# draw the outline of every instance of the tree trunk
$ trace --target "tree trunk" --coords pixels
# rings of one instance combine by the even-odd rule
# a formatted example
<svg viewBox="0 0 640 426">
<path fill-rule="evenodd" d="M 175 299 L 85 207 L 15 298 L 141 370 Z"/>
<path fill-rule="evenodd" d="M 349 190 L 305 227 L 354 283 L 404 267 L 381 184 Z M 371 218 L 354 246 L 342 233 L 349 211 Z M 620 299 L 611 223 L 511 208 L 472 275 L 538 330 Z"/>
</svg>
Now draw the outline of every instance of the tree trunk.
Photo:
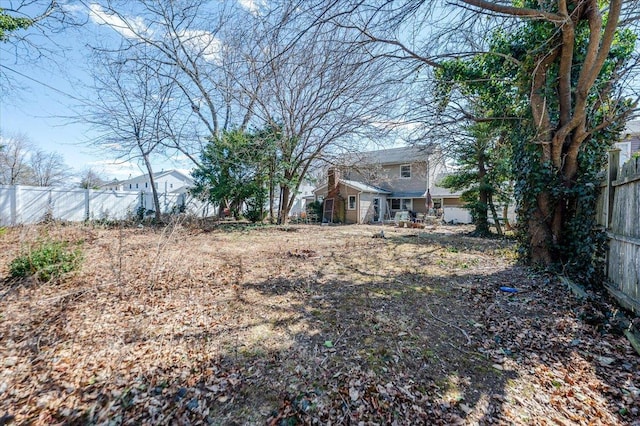
<svg viewBox="0 0 640 426">
<path fill-rule="evenodd" d="M 155 213 L 155 219 L 158 224 L 161 220 L 161 213 L 159 199 L 157 190 L 154 179 L 152 167 L 148 157 L 148 155 L 143 155 L 143 159 L 146 167 L 150 182 L 152 190 L 152 194 Z"/>
<path fill-rule="evenodd" d="M 275 199 L 274 201 L 275 195 L 275 159 L 271 163 L 269 169 L 268 186 L 269 184 L 269 223 L 274 224 L 274 209 Z"/>
<path fill-rule="evenodd" d="M 483 153 L 478 153 L 478 166 L 479 188 L 479 197 L 478 204 L 476 208 L 475 231 L 478 235 L 489 235 L 490 231 L 488 223 L 488 211 L 489 191 L 487 190 L 486 175 L 487 173 Z"/>
<path fill-rule="evenodd" d="M 537 206 L 528 221 L 528 227 L 531 255 L 531 260 L 533 264 L 548 266 L 552 264 L 553 258 L 551 251 L 552 240 L 550 227 L 544 218 L 548 217 L 543 212 L 549 210 L 549 203 L 545 193 L 538 196 Z"/>
<path fill-rule="evenodd" d="M 503 235 L 502 229 L 500 223 L 494 203 L 491 195 L 489 195 L 488 200 L 489 205 L 493 218 L 496 229 L 496 233 L 501 236 Z"/>
<path fill-rule="evenodd" d="M 278 224 L 286 224 L 288 216 L 289 208 L 289 200 L 290 188 L 286 185 L 280 185 L 280 201 L 278 217 Z"/>
</svg>

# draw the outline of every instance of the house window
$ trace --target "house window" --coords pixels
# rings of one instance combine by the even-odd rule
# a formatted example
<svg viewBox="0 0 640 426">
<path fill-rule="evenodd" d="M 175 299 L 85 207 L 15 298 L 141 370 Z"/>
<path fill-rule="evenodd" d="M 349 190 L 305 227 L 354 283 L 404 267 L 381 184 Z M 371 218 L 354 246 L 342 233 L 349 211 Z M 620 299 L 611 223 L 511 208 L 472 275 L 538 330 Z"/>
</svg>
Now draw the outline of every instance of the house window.
<svg viewBox="0 0 640 426">
<path fill-rule="evenodd" d="M 173 188 L 173 183 L 171 183 L 170 186 L 170 188 Z"/>
<path fill-rule="evenodd" d="M 137 182 L 136 184 L 136 189 L 140 188 L 139 187 L 139 185 Z"/>
<path fill-rule="evenodd" d="M 130 182 L 129 187 L 129 189 L 132 189 L 132 185 Z"/>
<path fill-rule="evenodd" d="M 145 182 L 145 188 L 148 188 L 148 182 Z"/>
<path fill-rule="evenodd" d="M 411 178 L 411 165 L 401 165 L 400 168 L 400 178 Z"/>
<path fill-rule="evenodd" d="M 351 210 L 355 210 L 356 208 L 356 197 L 355 195 L 352 195 L 348 196 L 348 209 Z"/>
<path fill-rule="evenodd" d="M 391 200 L 391 209 L 394 210 L 412 210 L 412 199 L 406 199 L 394 198 L 392 199 Z"/>
</svg>

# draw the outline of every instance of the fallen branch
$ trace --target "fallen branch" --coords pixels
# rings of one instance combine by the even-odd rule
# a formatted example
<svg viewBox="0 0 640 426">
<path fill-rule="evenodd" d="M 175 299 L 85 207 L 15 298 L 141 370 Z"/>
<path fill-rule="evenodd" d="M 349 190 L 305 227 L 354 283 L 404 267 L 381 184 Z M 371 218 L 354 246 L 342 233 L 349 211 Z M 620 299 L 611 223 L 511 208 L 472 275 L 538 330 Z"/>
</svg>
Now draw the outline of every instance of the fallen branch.
<svg viewBox="0 0 640 426">
<path fill-rule="evenodd" d="M 448 326 L 456 329 L 459 331 L 466 337 L 467 341 L 467 345 L 471 345 L 472 341 L 468 334 L 465 330 L 460 327 L 443 320 L 440 318 L 434 315 L 429 305 L 425 304 L 426 307 L 431 317 L 437 321 L 442 323 Z"/>
</svg>

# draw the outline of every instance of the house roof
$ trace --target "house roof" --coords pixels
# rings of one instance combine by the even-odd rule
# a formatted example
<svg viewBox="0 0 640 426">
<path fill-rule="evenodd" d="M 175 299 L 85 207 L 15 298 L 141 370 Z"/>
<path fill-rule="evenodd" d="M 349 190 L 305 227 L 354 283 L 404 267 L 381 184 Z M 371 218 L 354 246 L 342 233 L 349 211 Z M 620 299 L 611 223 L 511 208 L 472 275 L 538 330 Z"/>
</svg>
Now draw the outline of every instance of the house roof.
<svg viewBox="0 0 640 426">
<path fill-rule="evenodd" d="M 360 182 L 351 180 L 341 179 L 340 178 L 339 182 L 346 185 L 363 192 L 374 193 L 387 194 L 391 194 L 391 192 L 377 187 Z"/>
<path fill-rule="evenodd" d="M 191 184 L 195 181 L 185 172 L 177 169 L 170 169 L 170 170 L 153 173 L 154 180 L 161 179 L 161 178 L 171 174 L 175 175 L 187 183 Z M 130 182 L 135 182 L 142 178 L 147 178 L 147 174 L 143 174 L 129 179 L 117 182 L 119 184 L 126 184 Z M 110 184 L 112 185 L 115 183 L 113 182 Z"/>
<path fill-rule="evenodd" d="M 407 191 L 403 192 L 399 192 L 393 191 L 391 195 L 391 197 L 396 198 L 421 198 L 425 197 L 425 192 L 423 191 L 413 191 L 411 192 Z"/>
<path fill-rule="evenodd" d="M 640 120 L 634 120 L 636 121 L 631 121 L 626 124 L 626 127 L 623 133 L 625 135 L 640 135 Z"/>
<path fill-rule="evenodd" d="M 357 181 L 343 179 L 339 179 L 339 183 L 346 185 L 352 188 L 362 192 L 382 194 L 391 194 L 391 192 L 380 188 Z M 327 182 L 313 189 L 314 194 L 327 190 Z"/>
<path fill-rule="evenodd" d="M 398 164 L 411 163 L 422 160 L 426 160 L 429 155 L 433 154 L 434 150 L 432 146 L 419 147 L 417 146 L 402 147 L 380 150 L 356 153 L 349 154 L 345 157 L 347 165 L 352 164 L 364 164 L 368 165 L 377 164 Z"/>
<path fill-rule="evenodd" d="M 430 193 L 432 197 L 437 198 L 455 198 L 459 197 L 462 193 L 462 191 L 453 191 L 447 188 L 436 186 L 432 186 L 430 189 Z M 426 197 L 426 192 L 421 196 Z"/>
</svg>

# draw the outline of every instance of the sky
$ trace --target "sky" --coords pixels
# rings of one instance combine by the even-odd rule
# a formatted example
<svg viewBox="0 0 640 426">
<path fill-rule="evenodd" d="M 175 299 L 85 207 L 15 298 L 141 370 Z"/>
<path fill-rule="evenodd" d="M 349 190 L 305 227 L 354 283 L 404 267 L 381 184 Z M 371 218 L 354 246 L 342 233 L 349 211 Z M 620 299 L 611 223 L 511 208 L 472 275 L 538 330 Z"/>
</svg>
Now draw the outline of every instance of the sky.
<svg viewBox="0 0 640 426">
<path fill-rule="evenodd" d="M 13 85 L 2 91 L 0 99 L 0 130 L 5 137 L 17 133 L 25 134 L 33 144 L 46 151 L 60 153 L 73 172 L 79 173 L 90 167 L 106 180 L 116 179 L 120 180 L 145 173 L 137 162 L 119 158 L 112 152 L 97 149 L 90 144 L 98 135 L 89 125 L 81 120 L 79 113 L 87 102 L 87 91 L 81 88 L 90 83 L 88 75 L 90 49 L 86 45 L 101 41 L 116 41 L 120 38 L 132 36 L 116 17 L 108 16 L 99 5 L 88 0 L 68 0 L 68 6 L 79 20 L 86 21 L 84 25 L 33 39 L 38 47 L 46 50 L 47 54 L 43 58 L 23 57 L 23 50 L 17 57 L 9 42 L 0 44 L 0 64 L 2 71 L 12 79 Z M 191 163 L 174 158 L 153 158 L 154 169 L 158 171 L 174 168 L 190 169 Z M 251 13 L 256 13 L 265 0 L 235 0 L 238 5 Z M 0 8 L 16 2 L 0 0 Z M 144 27 L 145 23 L 134 19 L 132 23 Z M 31 56 L 38 52 L 31 50 Z"/>
<path fill-rule="evenodd" d="M 87 0 L 68 2 L 69 8 L 80 21 L 87 21 L 84 25 L 57 33 L 49 33 L 47 38 L 35 35 L 32 40 L 42 49 L 46 51 L 43 58 L 27 58 L 22 50 L 17 56 L 10 43 L 3 43 L 0 47 L 0 64 L 3 73 L 10 77 L 12 84 L 2 90 L 0 101 L 0 130 L 5 137 L 22 133 L 36 146 L 48 152 L 57 152 L 63 156 L 66 164 L 77 174 L 90 167 L 106 180 L 122 180 L 145 173 L 136 160 L 130 161 L 115 156 L 113 152 L 96 149 L 91 143 L 99 134 L 79 117 L 82 105 L 87 103 L 87 91 L 81 88 L 90 82 L 88 71 L 90 49 L 86 46 L 96 41 L 115 40 L 129 35 L 116 18 L 106 15 L 100 6 Z M 191 163 L 174 158 L 156 158 L 152 160 L 157 171 L 175 168 L 186 170 L 191 169 Z M 239 5 L 250 12 L 255 13 L 261 0 L 237 0 Z M 0 7 L 9 8 L 14 1 L 0 0 Z M 35 49 L 31 49 L 28 55 L 36 55 Z"/>
</svg>

